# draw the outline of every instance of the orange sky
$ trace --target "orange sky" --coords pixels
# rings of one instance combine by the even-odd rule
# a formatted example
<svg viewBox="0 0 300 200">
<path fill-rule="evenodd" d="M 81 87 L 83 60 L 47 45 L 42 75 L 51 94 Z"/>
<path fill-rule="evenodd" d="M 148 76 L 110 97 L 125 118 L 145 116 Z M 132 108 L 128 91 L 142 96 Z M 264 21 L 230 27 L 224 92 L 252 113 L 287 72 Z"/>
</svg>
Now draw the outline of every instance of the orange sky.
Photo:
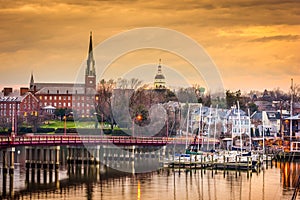
<svg viewBox="0 0 300 200">
<path fill-rule="evenodd" d="M 89 1 L 75 0 L 55 0 L 51 1 L 41 0 L 18 0 L 14 1 L 0 0 L 0 59 L 1 63 L 0 72 L 0 86 L 28 85 L 31 71 L 34 73 L 36 82 L 73 82 L 81 64 L 85 59 L 87 55 L 89 32 L 93 30 L 94 42 L 95 46 L 106 39 L 123 31 L 141 27 L 161 27 L 176 30 L 194 39 L 205 49 L 217 66 L 222 77 L 225 89 L 236 90 L 254 90 L 273 89 L 279 87 L 286 91 L 290 85 L 290 79 L 293 78 L 295 83 L 300 83 L 300 19 L 300 0 L 220 0 L 216 1 L 210 0 L 177 0 L 154 0 L 150 1 L 142 0 L 94 0 Z M 151 50 L 138 52 L 120 58 L 112 67 L 111 76 L 116 75 L 114 71 L 121 67 L 141 65 L 150 62 L 156 66 L 159 58 L 163 58 L 161 62 L 169 67 L 176 66 L 186 72 L 185 77 L 190 84 L 198 83 L 203 84 L 200 79 L 191 77 L 192 73 L 188 71 L 188 63 L 164 52 Z M 144 75 L 137 77 L 142 79 Z"/>
</svg>

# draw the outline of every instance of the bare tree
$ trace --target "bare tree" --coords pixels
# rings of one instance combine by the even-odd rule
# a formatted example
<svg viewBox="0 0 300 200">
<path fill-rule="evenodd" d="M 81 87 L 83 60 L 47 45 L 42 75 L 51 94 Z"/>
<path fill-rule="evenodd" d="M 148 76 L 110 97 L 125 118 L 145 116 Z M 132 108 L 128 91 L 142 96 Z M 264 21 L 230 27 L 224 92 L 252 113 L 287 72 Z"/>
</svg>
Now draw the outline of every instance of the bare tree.
<svg viewBox="0 0 300 200">
<path fill-rule="evenodd" d="M 130 89 L 137 89 L 140 85 L 141 87 L 142 81 L 136 78 L 131 78 L 129 82 L 130 84 Z"/>
<path fill-rule="evenodd" d="M 106 82 L 103 78 L 99 83 L 98 85 L 97 92 L 99 95 L 98 101 L 96 107 L 96 111 L 99 115 L 103 116 L 103 120 L 110 124 L 111 128 L 112 131 L 114 123 L 114 120 L 112 110 L 112 103 L 111 105 L 112 95 L 113 89 L 114 89 L 116 85 L 115 81 L 111 79 L 107 81 Z"/>
<path fill-rule="evenodd" d="M 118 78 L 117 82 L 116 83 L 116 88 L 121 89 L 134 89 L 134 90 L 138 89 L 141 85 L 143 81 L 136 78 L 131 78 L 130 80 L 122 78 Z"/>
<path fill-rule="evenodd" d="M 296 102 L 300 102 L 300 84 L 295 84 L 293 88 L 294 101 Z"/>
</svg>

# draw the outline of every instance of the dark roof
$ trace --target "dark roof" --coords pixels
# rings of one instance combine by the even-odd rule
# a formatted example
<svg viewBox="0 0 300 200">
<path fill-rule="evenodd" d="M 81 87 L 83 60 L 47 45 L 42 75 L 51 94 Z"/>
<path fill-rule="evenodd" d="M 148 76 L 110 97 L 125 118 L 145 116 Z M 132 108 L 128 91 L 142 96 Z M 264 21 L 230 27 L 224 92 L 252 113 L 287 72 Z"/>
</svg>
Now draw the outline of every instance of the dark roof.
<svg viewBox="0 0 300 200">
<path fill-rule="evenodd" d="M 39 90 L 39 91 L 35 93 L 38 94 L 52 94 L 50 95 L 59 94 L 84 94 L 84 87 L 43 87 L 43 88 Z"/>
<path fill-rule="evenodd" d="M 266 113 L 269 120 L 275 120 L 280 119 L 280 113 L 278 112 L 271 112 L 267 111 Z"/>
<path fill-rule="evenodd" d="M 257 111 L 250 117 L 254 120 L 261 120 L 262 118 L 262 112 L 261 111 Z"/>
<path fill-rule="evenodd" d="M 165 79 L 164 75 L 160 74 L 157 74 L 155 77 L 155 79 Z"/>
<path fill-rule="evenodd" d="M 29 95 L 36 99 L 37 102 L 39 100 L 33 95 L 31 94 L 33 93 L 28 92 L 23 95 L 21 96 L 1 96 L 0 98 L 0 102 L 22 102 L 24 98 L 25 98 Z"/>
<path fill-rule="evenodd" d="M 67 83 L 35 83 L 34 82 L 33 87 L 35 87 L 37 91 L 38 91 L 44 88 L 66 88 L 81 87 L 85 87 L 85 84 L 81 84 Z"/>
</svg>

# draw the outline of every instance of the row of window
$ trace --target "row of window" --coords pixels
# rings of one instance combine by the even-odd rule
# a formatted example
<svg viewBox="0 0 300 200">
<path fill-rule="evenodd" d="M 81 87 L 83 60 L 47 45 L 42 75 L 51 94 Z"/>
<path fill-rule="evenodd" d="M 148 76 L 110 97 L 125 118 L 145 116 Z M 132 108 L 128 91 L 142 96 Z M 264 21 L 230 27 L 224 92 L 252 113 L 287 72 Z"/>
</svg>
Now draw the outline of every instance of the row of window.
<svg viewBox="0 0 300 200">
<path fill-rule="evenodd" d="M 59 103 L 53 102 L 55 103 L 49 102 L 51 103 L 44 102 L 44 104 L 42 103 L 40 104 L 41 108 L 43 106 L 50 106 L 48 105 L 52 106 L 56 107 L 56 106 L 71 107 L 71 103 L 70 102 L 66 103 L 67 102 Z"/>
<path fill-rule="evenodd" d="M 71 96 L 39 96 L 39 99 L 42 100 L 49 100 L 47 99 L 52 100 L 72 100 Z M 84 101 L 85 100 L 89 100 L 93 99 L 92 97 L 88 96 L 73 96 L 73 99 L 76 100 L 80 100 Z M 96 95 L 95 100 L 98 101 L 98 96 L 97 97 Z"/>
<path fill-rule="evenodd" d="M 10 109 L 11 109 L 15 107 L 15 104 L 0 104 L 0 110 L 5 109 L 3 110 Z M 20 104 L 17 104 L 17 109 L 21 108 L 20 107 Z"/>
<path fill-rule="evenodd" d="M 40 106 L 50 106 L 48 105 L 56 107 L 58 106 L 61 107 L 71 107 L 71 103 L 69 101 L 68 103 L 64 102 L 62 103 L 52 102 L 46 103 L 48 102 L 44 102 L 43 105 L 41 102 Z M 83 103 L 78 102 L 76 105 L 78 107 L 86 107 L 84 106 L 88 107 L 90 107 L 93 105 L 89 104 Z"/>
<path fill-rule="evenodd" d="M 31 109 L 37 107 L 35 105 L 29 104 L 24 104 L 24 109 Z"/>
<path fill-rule="evenodd" d="M 235 133 L 241 133 L 239 132 L 243 133 L 247 133 L 248 134 L 249 133 L 249 129 L 243 129 L 242 127 L 241 132 L 239 128 L 233 128 L 232 132 Z"/>
<path fill-rule="evenodd" d="M 245 120 L 239 120 L 241 121 L 237 120 L 233 120 L 233 124 L 235 125 L 239 125 L 241 122 L 241 125 L 249 125 L 249 120 L 247 119 Z"/>
<path fill-rule="evenodd" d="M 9 110 L 9 112 L 6 111 L 8 110 L 0 110 L 0 116 L 8 116 L 12 116 L 13 110 Z M 7 114 L 8 112 L 8 115 Z"/>
</svg>

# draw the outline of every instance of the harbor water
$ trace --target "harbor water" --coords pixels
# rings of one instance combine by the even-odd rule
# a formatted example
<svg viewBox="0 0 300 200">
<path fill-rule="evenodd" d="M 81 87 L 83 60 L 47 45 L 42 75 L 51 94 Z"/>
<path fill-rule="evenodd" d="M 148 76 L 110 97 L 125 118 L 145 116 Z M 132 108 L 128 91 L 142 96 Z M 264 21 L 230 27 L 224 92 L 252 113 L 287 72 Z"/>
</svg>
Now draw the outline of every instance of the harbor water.
<svg viewBox="0 0 300 200">
<path fill-rule="evenodd" d="M 199 199 L 204 200 L 209 199 L 218 200 L 216 199 L 225 200 L 240 199 L 245 200 L 270 199 L 272 200 L 291 199 L 293 195 L 300 172 L 300 163 L 294 162 L 276 163 L 274 161 L 272 165 L 265 166 L 256 172 L 238 171 L 233 170 L 189 169 L 178 169 L 162 168 L 152 172 L 135 174 L 122 172 L 99 165 L 61 166 L 58 172 L 58 179 L 55 181 L 55 173 L 46 172 L 47 181 L 37 181 L 35 177 L 31 181 L 26 181 L 26 168 L 16 165 L 13 177 L 13 184 L 10 186 L 11 175 L 7 175 L 7 179 L 6 183 L 0 185 L 2 199 L 43 199 L 52 200 L 65 199 L 80 200 L 84 199 L 123 200 L 154 200 L 158 199 L 173 200 L 190 200 Z M 30 170 L 30 176 L 37 176 L 37 170 L 32 174 Z M 1 173 L 1 183 L 3 183 L 3 177 Z M 297 199 L 300 199 L 299 194 Z"/>
</svg>

